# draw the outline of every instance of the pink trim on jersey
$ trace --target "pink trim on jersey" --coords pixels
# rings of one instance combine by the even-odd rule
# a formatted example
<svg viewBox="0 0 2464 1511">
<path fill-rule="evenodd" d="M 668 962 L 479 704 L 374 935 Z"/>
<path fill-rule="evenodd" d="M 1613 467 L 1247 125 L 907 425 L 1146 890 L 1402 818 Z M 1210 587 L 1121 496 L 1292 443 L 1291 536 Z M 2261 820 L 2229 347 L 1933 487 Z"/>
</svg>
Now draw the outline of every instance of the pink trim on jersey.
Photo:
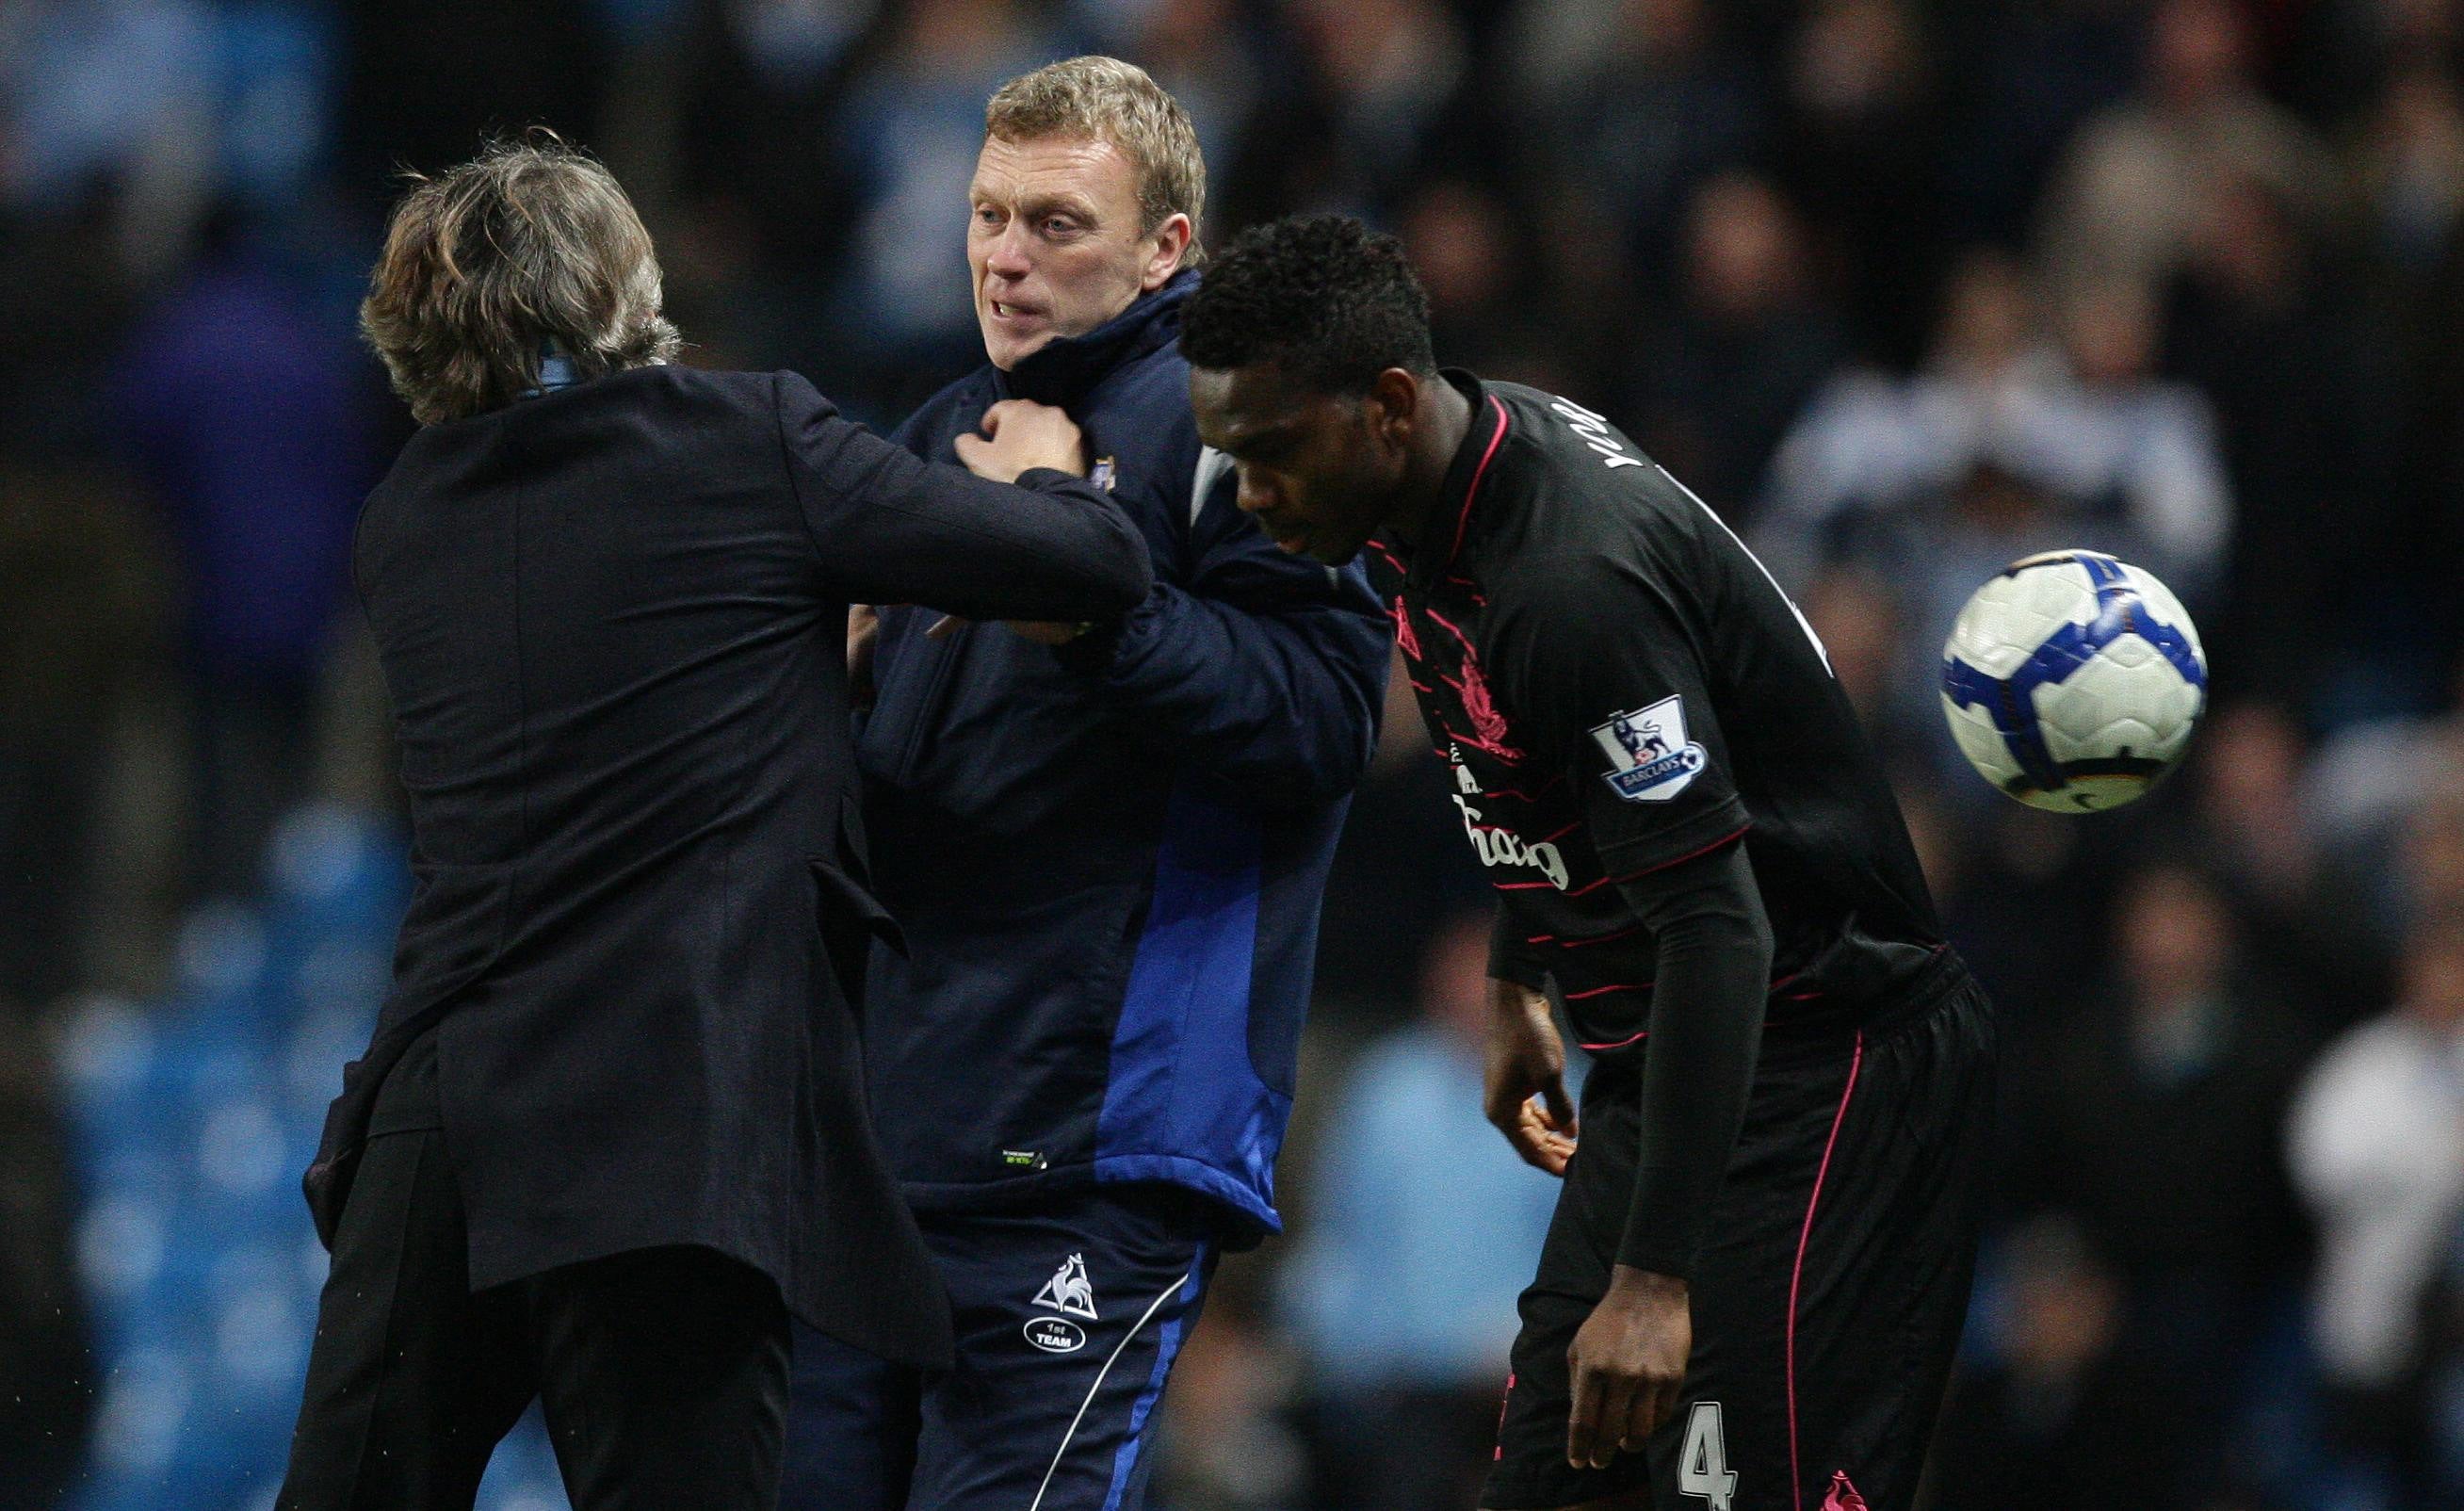
<svg viewBox="0 0 2464 1511">
<path fill-rule="evenodd" d="M 1820 1193 L 1859 1072 L 1864 1037 L 1861 1032 L 1857 1034 L 1849 1071 L 1809 1199 L 1793 1271 L 1785 1333 L 1785 1360 L 1792 1478 L 1792 1502 L 1796 1511 L 1802 1511 L 1802 1481 L 1799 1452 L 1794 1360 L 1795 1327 L 1803 1266 Z M 1835 1480 L 1834 1500 L 1838 1486 Z"/>
<path fill-rule="evenodd" d="M 1570 1002 L 1620 990 L 1649 990 L 1655 983 L 1646 982 L 1632 986 L 1609 986 L 1565 995 L 1565 1000 Z M 1623 1048 L 1646 1038 L 1649 1031 L 1645 1030 L 1621 1040 L 1604 1043 L 1581 1042 L 1580 1047 L 1588 1051 L 1600 1051 Z M 1795 972 L 1771 983 L 1772 989 L 1795 978 Z M 1818 991 L 1793 995 L 1788 1000 L 1799 1000 L 1818 995 Z M 1539 944 L 1550 936 L 1540 936 L 1529 942 Z M 1626 933 L 1640 932 L 1641 924 Z M 1596 943 L 1596 941 L 1585 941 L 1580 943 Z"/>
<path fill-rule="evenodd" d="M 1617 877 L 1605 876 L 1581 887 L 1566 890 L 1563 894 L 1568 897 L 1581 897 L 1611 883 L 1622 884 L 1717 851 L 1739 839 L 1750 831 L 1751 825 L 1748 824 L 1696 851 L 1670 860 L 1657 863 L 1639 872 Z M 1492 882 L 1497 890 L 1530 890 L 1555 886 L 1551 882 L 1544 880 L 1529 882 Z"/>
<path fill-rule="evenodd" d="M 1659 862 L 1635 873 L 1612 878 L 1620 883 L 1637 879 L 1718 851 L 1741 838 L 1750 831 L 1752 825 L 1749 823 L 1695 851 L 1669 860 Z"/>
<path fill-rule="evenodd" d="M 1638 984 L 1623 984 L 1604 986 L 1576 992 L 1564 993 L 1564 1000 L 1571 1002 L 1606 994 L 1610 992 L 1651 989 L 1654 984 L 1650 981 Z"/>
<path fill-rule="evenodd" d="M 1422 611 L 1429 619 L 1448 631 L 1463 644 L 1467 655 L 1476 655 L 1475 647 L 1465 632 L 1442 615 L 1433 610 L 1424 608 Z"/>
<path fill-rule="evenodd" d="M 1467 529 L 1468 517 L 1488 465 L 1510 426 L 1509 417 L 1502 403 L 1492 393 L 1488 401 L 1498 416 L 1498 425 L 1476 469 L 1463 500 L 1453 543 L 1444 565 L 1450 567 L 1459 552 Z"/>
<path fill-rule="evenodd" d="M 1522 890 L 1555 889 L 1555 883 L 1545 879 L 1536 881 L 1515 882 L 1492 882 L 1493 886 L 1499 891 Z M 1570 897 L 1583 896 L 1609 882 L 1606 877 L 1581 887 L 1566 891 L 1564 895 Z"/>
<path fill-rule="evenodd" d="M 1405 656 L 1416 664 L 1423 658 L 1418 636 L 1411 623 L 1409 613 L 1401 598 L 1397 597 L 1392 604 L 1391 615 L 1396 627 L 1397 645 Z"/>
<path fill-rule="evenodd" d="M 1503 798 L 1527 803 L 1536 803 L 1539 797 L 1551 791 L 1564 781 L 1562 772 L 1552 776 L 1546 782 L 1529 792 L 1514 789 L 1484 788 L 1479 795 L 1491 798 Z M 1436 752 L 1442 758 L 1452 761 L 1450 752 L 1441 749 Z"/>
<path fill-rule="evenodd" d="M 1644 1030 L 1618 1041 L 1599 1043 L 1581 1043 L 1579 1047 L 1587 1051 L 1597 1052 L 1610 1051 L 1630 1046 L 1648 1037 L 1649 1030 Z"/>
<path fill-rule="evenodd" d="M 1526 943 L 1535 945 L 1554 944 L 1567 949 L 1583 948 L 1623 940 L 1647 931 L 1648 925 L 1639 923 L 1629 927 L 1607 934 L 1577 939 L 1561 939 L 1549 933 L 1528 937 Z"/>
</svg>

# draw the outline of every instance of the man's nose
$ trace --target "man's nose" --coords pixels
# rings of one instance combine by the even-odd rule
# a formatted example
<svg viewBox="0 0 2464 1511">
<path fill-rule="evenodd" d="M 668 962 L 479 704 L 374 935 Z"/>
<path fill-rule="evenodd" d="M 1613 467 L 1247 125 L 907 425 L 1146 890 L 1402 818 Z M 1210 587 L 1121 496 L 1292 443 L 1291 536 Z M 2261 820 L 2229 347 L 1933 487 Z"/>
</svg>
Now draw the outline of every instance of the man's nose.
<svg viewBox="0 0 2464 1511">
<path fill-rule="evenodd" d="M 1278 495 L 1270 485 L 1245 469 L 1239 469 L 1237 473 L 1236 504 L 1242 511 L 1254 514 L 1278 502 Z"/>
<path fill-rule="evenodd" d="M 986 267 L 989 272 L 1011 278 L 1023 277 L 1032 270 L 1032 262 L 1027 255 L 1026 234 L 1020 223 L 1014 220 L 993 241 L 987 253 Z"/>
</svg>

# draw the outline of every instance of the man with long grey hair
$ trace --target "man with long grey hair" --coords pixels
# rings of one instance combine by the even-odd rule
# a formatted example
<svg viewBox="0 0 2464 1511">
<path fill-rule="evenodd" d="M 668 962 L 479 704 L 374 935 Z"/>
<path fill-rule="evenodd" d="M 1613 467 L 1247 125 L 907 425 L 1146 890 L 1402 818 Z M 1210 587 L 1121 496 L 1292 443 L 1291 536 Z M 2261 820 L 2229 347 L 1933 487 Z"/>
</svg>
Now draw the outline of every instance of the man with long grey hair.
<svg viewBox="0 0 2464 1511">
<path fill-rule="evenodd" d="M 794 374 L 705 373 L 677 367 L 650 239 L 610 173 L 552 139 L 499 144 L 403 197 L 363 310 L 363 328 L 422 426 L 363 508 L 353 563 L 395 706 L 417 881 L 374 1043 L 347 1072 L 306 1186 L 331 1261 L 282 1509 L 469 1508 L 491 1451 L 536 1395 L 577 1510 L 770 1507 L 778 1499 L 791 1314 L 843 1343 L 926 1367 L 951 1356 L 947 1304 L 864 1118 L 853 1016 L 870 940 L 896 932 L 871 893 L 854 790 L 841 632 L 848 601 L 927 603 L 972 617 L 1075 620 L 1122 612 L 1150 587 L 1145 543 L 1080 472 L 1082 439 L 1059 412 L 1012 405 L 957 454 L 974 472 L 927 464 L 855 427 Z"/>
</svg>

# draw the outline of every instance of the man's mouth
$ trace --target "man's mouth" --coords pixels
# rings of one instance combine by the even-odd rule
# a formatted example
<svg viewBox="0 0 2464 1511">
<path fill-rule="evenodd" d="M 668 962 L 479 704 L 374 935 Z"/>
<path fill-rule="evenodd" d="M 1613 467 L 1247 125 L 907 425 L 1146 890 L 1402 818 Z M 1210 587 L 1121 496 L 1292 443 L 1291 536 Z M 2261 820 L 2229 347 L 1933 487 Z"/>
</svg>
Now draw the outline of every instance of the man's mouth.
<svg viewBox="0 0 2464 1511">
<path fill-rule="evenodd" d="M 990 307 L 996 319 L 1006 321 L 1021 321 L 1040 318 L 1043 312 L 1039 309 L 1013 301 L 995 299 L 989 301 Z"/>
</svg>

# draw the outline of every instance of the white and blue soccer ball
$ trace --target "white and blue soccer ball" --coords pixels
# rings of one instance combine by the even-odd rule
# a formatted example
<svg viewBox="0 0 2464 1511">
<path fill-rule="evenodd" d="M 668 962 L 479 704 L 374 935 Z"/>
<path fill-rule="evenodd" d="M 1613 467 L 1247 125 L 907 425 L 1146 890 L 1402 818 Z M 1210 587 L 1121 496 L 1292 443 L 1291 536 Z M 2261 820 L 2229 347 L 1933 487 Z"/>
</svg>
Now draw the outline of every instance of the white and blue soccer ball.
<svg viewBox="0 0 2464 1511">
<path fill-rule="evenodd" d="M 2197 632 L 2176 597 L 2151 574 L 2099 552 L 2062 549 L 2015 561 L 1976 591 L 1961 610 L 1945 648 L 1941 694 L 1947 720 L 1960 749 L 1980 774 L 2009 795 L 2033 807 L 2073 813 L 2122 807 L 2144 794 L 2184 754 L 2205 707 L 2209 673 Z"/>
</svg>

